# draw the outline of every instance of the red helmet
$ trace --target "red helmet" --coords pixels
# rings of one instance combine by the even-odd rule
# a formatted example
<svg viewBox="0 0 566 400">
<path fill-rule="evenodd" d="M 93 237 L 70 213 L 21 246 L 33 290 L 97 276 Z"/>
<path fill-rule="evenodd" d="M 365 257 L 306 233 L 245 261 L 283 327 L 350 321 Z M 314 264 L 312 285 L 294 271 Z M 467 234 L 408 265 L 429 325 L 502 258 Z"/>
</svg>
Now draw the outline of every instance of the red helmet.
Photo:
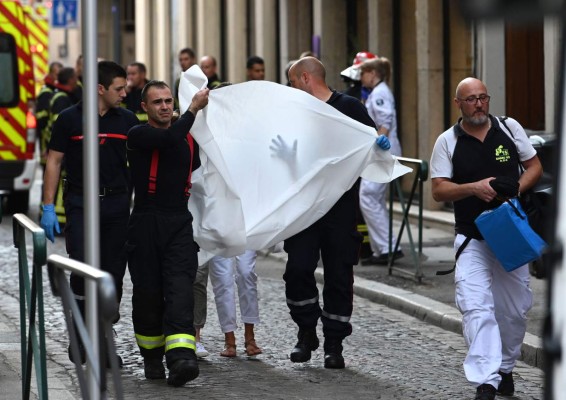
<svg viewBox="0 0 566 400">
<path fill-rule="evenodd" d="M 377 58 L 377 55 L 366 51 L 361 51 L 363 52 L 358 52 L 354 58 L 352 66 L 347 68 L 341 72 L 341 75 L 353 80 L 358 81 L 360 80 L 360 67 L 363 62 L 367 60 Z"/>
</svg>

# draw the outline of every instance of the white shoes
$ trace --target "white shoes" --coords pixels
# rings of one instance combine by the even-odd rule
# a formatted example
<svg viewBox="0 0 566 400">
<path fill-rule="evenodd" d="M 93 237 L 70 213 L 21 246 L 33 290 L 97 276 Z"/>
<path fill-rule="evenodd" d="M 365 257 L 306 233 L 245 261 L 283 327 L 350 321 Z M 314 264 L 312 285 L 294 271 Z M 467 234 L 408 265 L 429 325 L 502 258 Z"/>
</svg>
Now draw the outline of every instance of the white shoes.
<svg viewBox="0 0 566 400">
<path fill-rule="evenodd" d="M 195 353 L 198 359 L 199 358 L 203 358 L 208 356 L 209 354 L 209 353 L 205 348 L 201 342 L 197 342 L 196 345 L 196 349 Z"/>
</svg>

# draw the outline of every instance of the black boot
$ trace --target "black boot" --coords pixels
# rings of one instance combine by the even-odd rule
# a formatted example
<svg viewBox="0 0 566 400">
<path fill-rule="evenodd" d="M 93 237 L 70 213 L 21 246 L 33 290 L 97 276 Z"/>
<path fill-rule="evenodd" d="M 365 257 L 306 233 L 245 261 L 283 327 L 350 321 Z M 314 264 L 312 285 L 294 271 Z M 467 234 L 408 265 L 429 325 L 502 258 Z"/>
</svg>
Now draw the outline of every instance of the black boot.
<svg viewBox="0 0 566 400">
<path fill-rule="evenodd" d="M 197 362 L 197 358 L 193 350 L 188 358 L 180 359 L 176 360 L 169 368 L 169 376 L 167 380 L 168 385 L 177 387 L 182 386 L 186 383 L 197 378 L 199 374 L 199 368 Z"/>
<path fill-rule="evenodd" d="M 325 368 L 336 369 L 341 369 L 345 368 L 345 364 L 344 359 L 342 355 L 343 348 L 341 339 L 332 339 L 326 338 L 324 344 L 324 350 L 325 354 L 324 363 Z"/>
<path fill-rule="evenodd" d="M 144 374 L 147 379 L 165 379 L 165 369 L 163 364 L 163 360 L 160 358 L 151 358 L 147 357 L 149 358 L 144 358 Z"/>
<path fill-rule="evenodd" d="M 316 350 L 319 346 L 319 340 L 316 333 L 316 329 L 301 329 L 300 327 L 298 334 L 298 341 L 296 345 L 293 349 L 290 355 L 290 360 L 293 362 L 305 362 L 311 359 L 311 352 Z"/>
</svg>

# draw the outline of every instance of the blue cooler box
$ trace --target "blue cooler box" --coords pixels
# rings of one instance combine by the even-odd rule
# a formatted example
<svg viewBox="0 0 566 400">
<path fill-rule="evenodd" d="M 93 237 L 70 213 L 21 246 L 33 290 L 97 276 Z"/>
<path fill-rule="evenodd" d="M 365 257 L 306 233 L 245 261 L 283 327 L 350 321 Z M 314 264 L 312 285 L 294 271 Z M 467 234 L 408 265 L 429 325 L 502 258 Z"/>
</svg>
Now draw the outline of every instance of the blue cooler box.
<svg viewBox="0 0 566 400">
<path fill-rule="evenodd" d="M 547 245 L 545 241 L 537 234 L 530 227 L 526 216 L 518 200 L 514 198 L 510 200 L 515 207 L 515 209 L 507 202 L 492 210 L 485 211 L 476 218 L 475 223 L 488 245 L 495 255 L 498 260 L 507 271 L 511 271 L 539 258 Z"/>
</svg>

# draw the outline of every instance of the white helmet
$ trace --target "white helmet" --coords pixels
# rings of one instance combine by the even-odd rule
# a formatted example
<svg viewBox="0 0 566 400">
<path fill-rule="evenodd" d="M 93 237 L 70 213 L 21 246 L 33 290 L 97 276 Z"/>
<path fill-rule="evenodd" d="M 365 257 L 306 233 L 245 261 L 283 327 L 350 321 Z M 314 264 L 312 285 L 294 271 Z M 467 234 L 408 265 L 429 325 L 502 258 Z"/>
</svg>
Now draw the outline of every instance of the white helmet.
<svg viewBox="0 0 566 400">
<path fill-rule="evenodd" d="M 363 62 L 369 59 L 378 58 L 375 54 L 366 51 L 362 51 L 357 53 L 353 61 L 352 65 L 341 72 L 341 75 L 355 81 L 359 81 L 361 78 L 361 74 L 360 67 Z"/>
</svg>

